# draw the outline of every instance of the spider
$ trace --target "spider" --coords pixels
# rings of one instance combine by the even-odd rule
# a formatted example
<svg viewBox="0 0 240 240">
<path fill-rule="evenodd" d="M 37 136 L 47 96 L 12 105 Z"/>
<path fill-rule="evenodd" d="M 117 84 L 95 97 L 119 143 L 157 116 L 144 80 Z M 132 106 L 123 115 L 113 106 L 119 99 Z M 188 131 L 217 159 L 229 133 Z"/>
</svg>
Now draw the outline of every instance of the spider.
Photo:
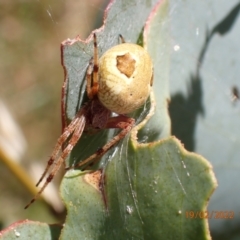
<svg viewBox="0 0 240 240">
<path fill-rule="evenodd" d="M 126 43 L 120 34 L 121 43 L 111 48 L 98 60 L 97 36 L 94 32 L 94 52 L 93 57 L 89 63 L 86 74 L 86 90 L 89 101 L 81 107 L 74 118 L 64 130 L 62 134 L 58 139 L 52 154 L 49 159 L 46 167 L 36 186 L 40 184 L 44 178 L 48 175 L 43 185 L 35 196 L 25 207 L 26 210 L 41 194 L 57 173 L 65 160 L 79 140 L 84 130 L 89 129 L 94 129 L 98 130 L 114 128 L 122 130 L 106 144 L 86 159 L 71 167 L 64 168 L 67 170 L 80 167 L 84 170 L 88 166 L 94 163 L 112 147 L 129 133 L 135 124 L 135 120 L 125 115 L 131 113 L 145 103 L 150 93 L 153 80 L 153 68 L 151 58 L 145 49 L 135 44 Z M 113 117 L 112 112 L 119 114 Z"/>
</svg>

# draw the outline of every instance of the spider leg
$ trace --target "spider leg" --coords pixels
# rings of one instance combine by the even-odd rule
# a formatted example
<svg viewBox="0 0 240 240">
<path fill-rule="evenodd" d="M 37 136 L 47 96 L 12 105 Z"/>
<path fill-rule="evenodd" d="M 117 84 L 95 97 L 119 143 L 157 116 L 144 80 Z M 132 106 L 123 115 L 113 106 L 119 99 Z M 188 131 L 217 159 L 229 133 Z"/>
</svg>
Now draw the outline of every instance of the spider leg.
<svg viewBox="0 0 240 240">
<path fill-rule="evenodd" d="M 125 43 L 125 40 L 121 34 L 119 34 L 119 36 L 121 43 Z"/>
<path fill-rule="evenodd" d="M 87 69 L 86 78 L 87 85 L 86 87 L 88 98 L 91 99 L 93 98 L 92 91 L 92 76 L 94 63 L 93 62 L 93 58 L 91 58 Z"/>
<path fill-rule="evenodd" d="M 98 61 L 98 53 L 97 40 L 95 32 L 94 35 L 94 60 L 93 75 L 93 79 L 92 94 L 93 96 L 97 95 L 99 86 L 99 81 L 98 68 L 99 70 Z"/>
<path fill-rule="evenodd" d="M 87 71 L 86 79 L 87 81 L 87 92 L 89 99 L 91 99 L 98 94 L 99 82 L 98 69 L 99 69 L 98 64 L 98 52 L 96 35 L 94 32 L 94 55 L 92 60 L 91 58 Z"/>
<path fill-rule="evenodd" d="M 36 199 L 38 199 L 41 194 L 47 186 L 52 180 L 56 174 L 59 170 L 62 165 L 62 164 L 66 158 L 78 141 L 81 136 L 84 129 L 86 123 L 86 119 L 85 116 L 81 116 L 78 120 L 78 124 L 68 144 L 59 157 L 56 162 L 54 167 L 52 169 L 47 178 L 45 182 L 39 191 L 31 201 L 25 207 L 26 210 Z"/>
<path fill-rule="evenodd" d="M 116 116 L 118 117 L 113 117 L 109 119 L 107 123 L 105 128 L 119 128 L 123 130 L 114 137 L 106 144 L 101 148 L 96 151 L 97 152 L 91 155 L 91 156 L 77 164 L 73 166 L 65 168 L 65 170 L 67 170 L 80 167 L 87 164 L 87 166 L 91 164 L 93 160 L 97 158 L 96 162 L 102 156 L 112 147 L 129 133 L 133 127 L 135 123 L 135 119 L 124 116 Z"/>
<path fill-rule="evenodd" d="M 71 122 L 65 129 L 63 133 L 58 139 L 52 154 L 49 160 L 48 161 L 47 166 L 44 171 L 42 175 L 36 185 L 37 186 L 41 183 L 43 179 L 46 175 L 52 165 L 60 152 L 62 150 L 62 146 L 63 144 L 67 139 L 74 131 L 76 127 L 79 123 L 79 117 L 83 114 L 83 110 L 85 109 L 81 109 L 77 114 L 75 117 Z"/>
</svg>

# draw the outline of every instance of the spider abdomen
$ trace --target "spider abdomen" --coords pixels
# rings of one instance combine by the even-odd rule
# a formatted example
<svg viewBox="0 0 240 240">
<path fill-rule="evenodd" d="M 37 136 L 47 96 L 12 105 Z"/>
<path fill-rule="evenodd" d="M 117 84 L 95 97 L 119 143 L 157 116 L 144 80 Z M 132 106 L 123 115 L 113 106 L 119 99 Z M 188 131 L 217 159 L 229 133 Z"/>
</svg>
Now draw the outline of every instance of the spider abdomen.
<svg viewBox="0 0 240 240">
<path fill-rule="evenodd" d="M 153 68 L 151 58 L 145 49 L 138 45 L 129 43 L 124 43 L 115 46 L 104 53 L 104 54 L 99 61 L 99 82 L 98 97 L 101 103 L 107 108 L 113 112 L 120 114 L 126 114 L 134 111 L 144 104 L 148 97 L 149 96 L 152 83 L 153 73 Z"/>
</svg>

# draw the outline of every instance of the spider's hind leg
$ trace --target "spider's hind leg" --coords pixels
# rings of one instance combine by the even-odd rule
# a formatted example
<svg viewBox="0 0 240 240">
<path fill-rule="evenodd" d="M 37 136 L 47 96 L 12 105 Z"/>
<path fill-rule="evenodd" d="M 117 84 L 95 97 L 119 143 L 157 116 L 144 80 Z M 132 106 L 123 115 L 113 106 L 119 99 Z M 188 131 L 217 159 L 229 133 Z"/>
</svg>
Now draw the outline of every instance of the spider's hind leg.
<svg viewBox="0 0 240 240">
<path fill-rule="evenodd" d="M 78 125 L 78 119 L 77 119 L 79 112 L 74 119 L 72 121 L 65 129 L 62 135 L 59 137 L 55 146 L 52 154 L 50 158 L 47 163 L 47 166 L 44 171 L 42 175 L 36 185 L 37 187 L 41 183 L 43 179 L 46 175 L 50 168 L 57 158 L 59 154 L 62 149 L 63 144 L 65 143 L 68 138 L 73 132 L 75 130 L 77 123 Z"/>
<path fill-rule="evenodd" d="M 96 152 L 86 159 L 75 165 L 74 166 L 65 168 L 67 170 L 84 166 L 83 170 L 84 169 L 85 169 L 89 166 L 94 164 L 110 149 L 130 132 L 133 127 L 136 121 L 132 118 L 127 117 L 122 115 L 119 116 L 110 118 L 109 118 L 107 123 L 104 129 L 117 128 L 123 129 L 117 135 L 112 138 L 109 142 L 99 149 Z"/>
<path fill-rule="evenodd" d="M 33 199 L 25 206 L 25 209 L 27 209 L 41 194 L 47 186 L 52 180 L 56 174 L 59 170 L 62 165 L 62 164 L 71 151 L 78 141 L 81 136 L 85 126 L 86 120 L 85 115 L 81 114 L 77 119 L 76 117 L 76 127 L 67 145 L 64 149 L 63 151 L 58 158 L 56 158 L 55 162 L 54 160 L 55 164 L 51 170 L 45 182 Z M 41 177 L 42 180 L 45 175 L 46 175 L 48 170 L 50 166 L 48 165 L 44 173 L 43 177 Z"/>
</svg>

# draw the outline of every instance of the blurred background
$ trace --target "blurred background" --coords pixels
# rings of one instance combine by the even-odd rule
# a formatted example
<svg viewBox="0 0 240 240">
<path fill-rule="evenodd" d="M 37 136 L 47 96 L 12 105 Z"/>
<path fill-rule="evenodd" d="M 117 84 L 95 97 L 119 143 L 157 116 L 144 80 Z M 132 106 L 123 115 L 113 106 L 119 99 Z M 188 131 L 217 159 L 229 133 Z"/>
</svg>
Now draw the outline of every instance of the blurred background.
<svg viewBox="0 0 240 240">
<path fill-rule="evenodd" d="M 41 174 L 56 142 L 61 132 L 61 88 L 64 78 L 60 55 L 60 43 L 67 38 L 73 38 L 78 35 L 83 39 L 87 38 L 93 29 L 101 26 L 105 7 L 109 1 L 105 0 L 89 0 L 80 1 L 70 0 L 66 1 L 42 0 L 25 0 L 17 1 L 11 0 L 7 1 L 1 0 L 0 5 L 0 50 L 1 54 L 0 61 L 0 161 L 0 229 L 18 220 L 27 218 L 52 223 L 62 220 L 62 214 L 63 208 L 57 196 L 57 192 L 52 183 L 47 193 L 51 208 L 51 212 L 42 201 L 38 201 L 27 210 L 23 210 L 24 206 L 29 202 L 36 190 L 33 186 Z"/>
</svg>

